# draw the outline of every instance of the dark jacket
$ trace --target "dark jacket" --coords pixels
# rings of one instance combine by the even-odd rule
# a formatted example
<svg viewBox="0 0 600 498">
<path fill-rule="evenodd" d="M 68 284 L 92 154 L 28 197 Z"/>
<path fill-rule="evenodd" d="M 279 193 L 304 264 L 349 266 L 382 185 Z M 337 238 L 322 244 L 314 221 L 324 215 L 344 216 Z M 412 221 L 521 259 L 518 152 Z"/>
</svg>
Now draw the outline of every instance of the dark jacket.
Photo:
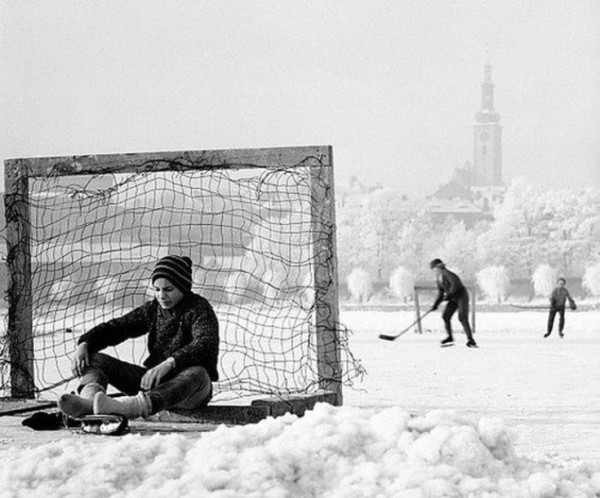
<svg viewBox="0 0 600 498">
<path fill-rule="evenodd" d="M 437 279 L 438 295 L 432 308 L 436 309 L 444 299 L 456 301 L 464 296 L 468 296 L 468 293 L 461 280 L 456 274 L 445 268 L 441 268 L 441 274 Z"/>
<path fill-rule="evenodd" d="M 571 309 L 576 309 L 576 305 L 569 292 L 565 287 L 556 287 L 553 291 L 550 297 L 550 303 L 551 309 L 564 309 L 566 304 L 567 299 L 569 301 L 569 305 Z"/>
<path fill-rule="evenodd" d="M 114 346 L 128 339 L 148 334 L 147 344 L 149 355 L 143 364 L 148 368 L 154 367 L 169 357 L 174 357 L 176 372 L 191 366 L 201 366 L 206 369 L 212 381 L 218 381 L 217 367 L 219 346 L 219 331 L 218 320 L 210 303 L 199 294 L 189 293 L 171 310 L 162 310 L 156 300 L 150 301 L 122 316 L 96 326 L 80 337 L 78 343 L 87 342 L 90 353 L 97 352 L 109 346 Z"/>
</svg>

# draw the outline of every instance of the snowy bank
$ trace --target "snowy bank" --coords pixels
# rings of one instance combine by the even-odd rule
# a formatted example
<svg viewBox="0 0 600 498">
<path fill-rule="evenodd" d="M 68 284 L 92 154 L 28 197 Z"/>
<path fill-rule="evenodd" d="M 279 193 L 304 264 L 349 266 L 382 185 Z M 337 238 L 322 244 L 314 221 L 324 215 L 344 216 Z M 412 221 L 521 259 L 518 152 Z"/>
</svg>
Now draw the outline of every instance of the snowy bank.
<svg viewBox="0 0 600 498">
<path fill-rule="evenodd" d="M 290 415 L 252 425 L 230 428 L 222 427 L 197 439 L 176 435 L 130 435 L 119 438 L 84 436 L 21 451 L 11 450 L 0 454 L 0 496 L 5 497 L 195 497 L 199 496 L 234 497 L 306 497 L 310 496 L 351 497 L 399 496 L 408 497 L 556 497 L 591 497 L 600 495 L 600 466 L 578 462 L 525 459 L 514 454 L 510 432 L 500 419 L 486 418 L 475 420 L 459 416 L 451 412 L 433 411 L 424 416 L 414 417 L 398 408 L 376 411 L 347 407 L 337 408 L 321 404 L 301 418 Z"/>
</svg>

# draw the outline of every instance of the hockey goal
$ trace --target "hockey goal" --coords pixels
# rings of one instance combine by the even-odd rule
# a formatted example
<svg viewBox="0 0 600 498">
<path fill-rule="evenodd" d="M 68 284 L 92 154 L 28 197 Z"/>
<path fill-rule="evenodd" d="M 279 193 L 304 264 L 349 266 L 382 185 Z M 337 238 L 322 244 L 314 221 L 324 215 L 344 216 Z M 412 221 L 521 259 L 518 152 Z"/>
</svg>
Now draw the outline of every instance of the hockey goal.
<svg viewBox="0 0 600 498">
<path fill-rule="evenodd" d="M 94 325 L 120 315 L 151 298 L 148 286 L 152 268 L 157 259 L 167 254 L 189 255 L 194 264 L 194 290 L 208 298 L 218 315 L 221 331 L 220 381 L 216 386 L 216 400 L 259 394 L 282 395 L 323 390 L 334 393 L 340 404 L 342 385 L 357 376 L 361 368 L 348 349 L 346 329 L 338 322 L 338 291 L 332 149 L 328 146 L 265 149 L 175 152 L 22 159 L 5 161 L 6 189 L 7 291 L 8 311 L 0 344 L 0 388 L 5 396 L 29 398 L 54 389 L 69 389 L 63 383 L 72 381 L 69 358 L 80 334 Z M 132 361 L 142 361 L 146 344 L 134 341 L 116 349 L 113 354 Z"/>
</svg>

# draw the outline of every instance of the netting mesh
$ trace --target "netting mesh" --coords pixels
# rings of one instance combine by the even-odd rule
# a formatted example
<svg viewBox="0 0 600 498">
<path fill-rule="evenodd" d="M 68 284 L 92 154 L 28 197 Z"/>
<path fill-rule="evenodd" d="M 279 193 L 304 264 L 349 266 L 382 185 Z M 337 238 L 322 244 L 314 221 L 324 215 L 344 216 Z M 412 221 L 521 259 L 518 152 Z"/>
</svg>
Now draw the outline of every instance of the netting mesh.
<svg viewBox="0 0 600 498">
<path fill-rule="evenodd" d="M 57 175 L 54 168 L 45 175 L 30 177 L 27 199 L 30 220 L 28 249 L 31 257 L 31 303 L 33 327 L 34 384 L 36 392 L 65 390 L 64 379 L 72 379 L 69 360 L 80 334 L 97 324 L 121 315 L 151 298 L 150 275 L 157 259 L 168 254 L 188 255 L 194 263 L 193 290 L 210 300 L 219 319 L 221 333 L 220 380 L 216 385 L 216 399 L 228 399 L 253 394 L 283 394 L 309 392 L 319 387 L 324 372 L 318 347 L 338 351 L 340 365 L 332 370 L 335 380 L 347 384 L 362 371 L 347 347 L 347 330 L 337 322 L 331 323 L 337 331 L 336 344 L 324 344 L 317 325 L 327 307 L 318 302 L 335 280 L 332 268 L 314 248 L 332 243 L 330 220 L 320 218 L 324 212 L 314 192 L 328 196 L 331 188 L 316 171 L 318 159 L 308 159 L 289 168 L 229 168 L 183 167 L 177 162 L 163 161 L 158 172 L 144 167 L 132 173 L 119 173 L 118 165 L 108 165 L 111 173 L 71 176 Z M 2 339 L 2 388 L 6 396 L 10 384 L 9 367 L 18 368 L 8 346 L 19 347 L 6 324 Z M 147 353 L 144 337 L 106 351 L 128 361 L 141 362 Z M 18 283 L 24 281 L 14 274 L 7 301 L 14 303 L 23 292 Z M 13 221 L 22 211 L 10 207 L 19 200 L 7 198 L 7 220 Z M 7 261 L 16 256 L 9 246 Z"/>
</svg>

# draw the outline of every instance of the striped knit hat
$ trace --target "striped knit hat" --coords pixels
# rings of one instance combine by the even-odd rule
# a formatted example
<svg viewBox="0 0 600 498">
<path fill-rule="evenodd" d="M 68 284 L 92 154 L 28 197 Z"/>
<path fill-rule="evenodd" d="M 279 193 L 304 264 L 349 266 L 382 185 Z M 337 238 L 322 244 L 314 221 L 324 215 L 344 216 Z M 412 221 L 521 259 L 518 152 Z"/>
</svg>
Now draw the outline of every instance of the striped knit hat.
<svg viewBox="0 0 600 498">
<path fill-rule="evenodd" d="M 152 283 L 159 278 L 167 278 L 172 284 L 185 293 L 191 291 L 192 283 L 192 262 L 189 257 L 183 256 L 170 255 L 160 259 L 153 270 L 151 279 Z"/>
</svg>

